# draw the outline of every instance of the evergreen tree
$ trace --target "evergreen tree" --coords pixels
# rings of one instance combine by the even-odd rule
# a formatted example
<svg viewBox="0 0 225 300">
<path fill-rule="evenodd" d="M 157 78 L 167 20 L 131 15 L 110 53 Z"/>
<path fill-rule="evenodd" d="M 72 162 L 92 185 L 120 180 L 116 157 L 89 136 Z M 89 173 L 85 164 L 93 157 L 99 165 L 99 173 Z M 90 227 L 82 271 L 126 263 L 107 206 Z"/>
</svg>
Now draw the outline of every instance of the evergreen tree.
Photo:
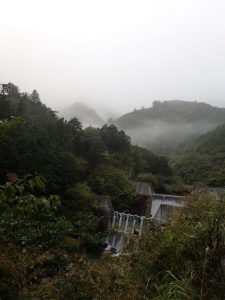
<svg viewBox="0 0 225 300">
<path fill-rule="evenodd" d="M 40 102 L 40 99 L 39 94 L 35 88 L 31 94 L 31 97 L 32 101 L 36 102 Z"/>
</svg>

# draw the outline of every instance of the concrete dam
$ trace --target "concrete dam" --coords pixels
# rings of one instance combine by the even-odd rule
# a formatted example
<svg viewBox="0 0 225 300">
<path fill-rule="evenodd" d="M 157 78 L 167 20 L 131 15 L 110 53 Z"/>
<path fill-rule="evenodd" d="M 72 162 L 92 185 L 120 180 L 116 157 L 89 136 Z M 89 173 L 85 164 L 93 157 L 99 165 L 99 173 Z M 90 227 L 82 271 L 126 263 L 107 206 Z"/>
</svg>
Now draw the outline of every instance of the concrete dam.
<svg viewBox="0 0 225 300">
<path fill-rule="evenodd" d="M 111 251 L 115 253 L 121 253 L 125 245 L 129 243 L 129 238 L 132 234 L 137 237 L 142 235 L 144 231 L 148 230 L 148 227 L 152 222 L 160 226 L 165 226 L 168 222 L 172 215 L 176 211 L 188 206 L 188 202 L 183 196 L 179 196 L 162 194 L 155 194 L 150 184 L 137 182 L 133 184 L 136 188 L 136 192 L 139 196 L 139 200 L 137 204 L 137 211 L 139 210 L 143 215 L 135 214 L 136 215 L 115 211 L 114 210 L 109 226 L 113 231 L 106 239 L 106 250 Z"/>
</svg>

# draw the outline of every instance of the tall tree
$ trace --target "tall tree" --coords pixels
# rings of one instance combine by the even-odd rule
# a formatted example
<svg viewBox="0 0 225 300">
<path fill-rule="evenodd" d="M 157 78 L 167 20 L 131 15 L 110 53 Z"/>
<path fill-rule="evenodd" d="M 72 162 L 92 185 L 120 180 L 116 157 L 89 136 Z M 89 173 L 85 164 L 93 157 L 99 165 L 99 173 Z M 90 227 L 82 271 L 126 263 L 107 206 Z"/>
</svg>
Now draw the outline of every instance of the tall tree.
<svg viewBox="0 0 225 300">
<path fill-rule="evenodd" d="M 7 85 L 8 87 L 8 95 L 12 96 L 13 95 L 18 95 L 19 91 L 19 88 L 15 85 L 9 82 Z"/>
<path fill-rule="evenodd" d="M 40 102 L 40 97 L 38 92 L 36 92 L 38 91 L 34 89 L 32 93 L 31 94 L 31 99 L 35 102 Z"/>
</svg>

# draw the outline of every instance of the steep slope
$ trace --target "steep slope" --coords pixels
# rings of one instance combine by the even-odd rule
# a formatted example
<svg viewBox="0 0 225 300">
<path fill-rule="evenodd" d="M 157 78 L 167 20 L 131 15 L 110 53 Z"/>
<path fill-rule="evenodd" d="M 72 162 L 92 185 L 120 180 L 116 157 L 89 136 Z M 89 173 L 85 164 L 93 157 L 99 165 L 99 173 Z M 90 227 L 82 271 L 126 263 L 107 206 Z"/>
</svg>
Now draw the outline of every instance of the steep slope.
<svg viewBox="0 0 225 300">
<path fill-rule="evenodd" d="M 44 105 L 39 98 L 34 94 L 30 95 L 23 93 L 19 93 L 17 88 L 17 92 L 9 95 L 0 93 L 0 120 L 4 125 L 5 119 L 10 119 L 11 116 L 23 118 L 20 124 L 5 134 L 0 135 L 0 183 L 4 183 L 7 178 L 7 174 L 14 173 L 18 176 L 22 177 L 28 174 L 40 174 L 48 181 L 48 192 L 54 194 L 58 194 L 64 197 L 70 188 L 74 188 L 76 197 L 79 194 L 76 189 L 81 190 L 86 194 L 86 188 L 82 186 L 77 188 L 77 184 L 89 184 L 87 188 L 97 193 L 111 196 L 115 209 L 127 207 L 129 199 L 133 200 L 133 192 L 129 194 L 133 189 L 132 184 L 128 177 L 132 167 L 132 174 L 138 176 L 139 173 L 151 173 L 155 175 L 161 174 L 169 177 L 171 172 L 166 158 L 161 156 L 156 155 L 147 150 L 136 147 L 130 145 L 130 139 L 124 132 L 119 130 L 113 125 L 105 125 L 100 128 L 89 127 L 83 130 L 80 122 L 76 119 L 66 121 L 57 117 L 54 111 Z M 115 180 L 112 185 L 112 175 Z"/>
<path fill-rule="evenodd" d="M 84 127 L 91 126 L 89 125 L 96 127 L 101 126 L 105 123 L 104 122 L 100 116 L 99 116 L 95 110 L 89 107 L 83 103 L 78 102 L 76 103 L 75 103 L 71 106 L 60 112 L 60 116 L 64 117 L 67 120 L 69 120 L 73 118 L 74 117 L 78 118 L 81 123 L 82 123 Z"/>
<path fill-rule="evenodd" d="M 147 147 L 151 149 L 166 151 L 177 150 L 182 143 L 197 137 L 215 128 L 225 121 L 225 108 L 217 108 L 205 103 L 191 102 L 176 100 L 172 101 L 164 101 L 166 102 L 155 101 L 152 107 L 133 111 L 120 117 L 115 123 L 120 128 L 124 129 L 127 134 L 131 136 L 132 143 Z"/>
<path fill-rule="evenodd" d="M 202 136 L 190 146 L 186 150 L 183 154 L 172 159 L 172 165 L 177 175 L 180 175 L 186 182 L 191 183 L 196 181 L 200 181 L 213 186 L 225 186 L 225 125 L 221 125 L 212 131 Z"/>
</svg>

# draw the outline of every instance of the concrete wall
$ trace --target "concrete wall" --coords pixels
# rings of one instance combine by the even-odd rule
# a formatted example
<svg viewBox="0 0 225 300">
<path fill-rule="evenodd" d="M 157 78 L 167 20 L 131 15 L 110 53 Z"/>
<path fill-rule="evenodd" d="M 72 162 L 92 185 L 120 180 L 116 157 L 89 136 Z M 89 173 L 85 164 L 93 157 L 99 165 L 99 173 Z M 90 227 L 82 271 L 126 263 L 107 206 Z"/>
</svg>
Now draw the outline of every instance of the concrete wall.
<svg viewBox="0 0 225 300">
<path fill-rule="evenodd" d="M 188 204 L 184 197 L 171 195 L 155 194 L 152 196 L 152 200 L 151 213 L 152 218 L 156 218 L 155 217 L 161 205 L 164 205 L 176 207 L 184 207 Z"/>
<path fill-rule="evenodd" d="M 137 181 L 133 182 L 133 185 L 137 194 L 141 196 L 150 196 L 155 193 L 154 192 L 153 186 L 149 183 L 143 182 L 138 182 L 140 181 L 136 182 Z"/>
<path fill-rule="evenodd" d="M 103 229 L 107 229 L 109 224 L 111 223 L 112 219 L 113 212 L 113 208 L 111 200 L 112 199 L 108 196 L 100 195 L 96 195 L 95 198 L 96 203 L 101 207 L 104 213 L 104 219 L 102 221 L 102 225 Z"/>
<path fill-rule="evenodd" d="M 172 218 L 174 214 L 175 214 L 182 209 L 184 208 L 182 207 L 176 207 L 168 205 L 161 204 L 154 218 L 154 223 L 158 225 L 164 226 L 164 225 L 168 224 L 170 218 Z"/>
</svg>

